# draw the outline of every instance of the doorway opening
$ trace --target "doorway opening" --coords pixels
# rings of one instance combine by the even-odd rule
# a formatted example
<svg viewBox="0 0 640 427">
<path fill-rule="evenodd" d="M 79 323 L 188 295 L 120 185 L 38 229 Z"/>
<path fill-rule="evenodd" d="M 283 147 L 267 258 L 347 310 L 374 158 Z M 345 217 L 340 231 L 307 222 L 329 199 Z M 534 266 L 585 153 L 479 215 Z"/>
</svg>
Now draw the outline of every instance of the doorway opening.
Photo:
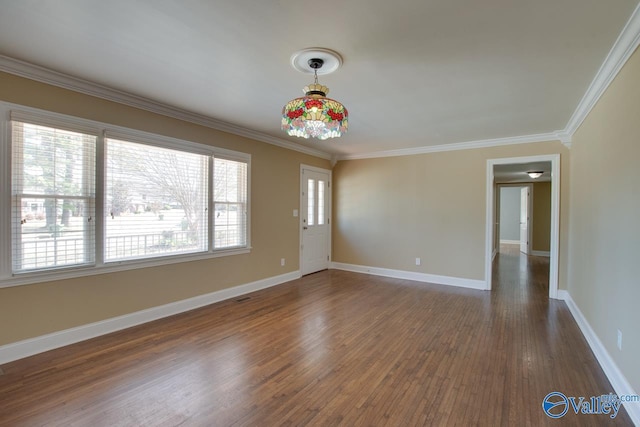
<svg viewBox="0 0 640 427">
<path fill-rule="evenodd" d="M 558 292 L 558 260 L 559 238 L 559 200 L 560 178 L 560 154 L 497 159 L 487 160 L 486 203 L 486 236 L 485 259 L 485 278 L 487 291 L 492 288 L 492 262 L 499 249 L 500 243 L 500 223 L 499 219 L 500 207 L 500 190 L 504 185 L 511 184 L 522 187 L 536 181 L 528 176 L 527 172 L 534 169 L 545 168 L 544 178 L 550 182 L 550 215 L 548 227 L 548 251 L 536 249 L 535 238 L 531 238 L 532 226 L 531 221 L 526 221 L 526 231 L 520 226 L 520 232 L 528 234 L 527 247 L 521 247 L 527 254 L 541 256 L 549 255 L 549 298 L 557 298 Z M 530 218 L 534 207 L 535 191 L 533 196 L 529 198 L 527 209 Z M 524 194 L 521 189 L 521 198 Z M 523 222 L 521 216 L 519 223 Z M 519 243 L 523 240 L 518 238 Z"/>
<path fill-rule="evenodd" d="M 495 252 L 500 252 L 500 245 L 510 244 L 511 245 L 518 245 L 520 252 L 528 255 L 532 255 L 533 237 L 533 201 L 534 187 L 533 183 L 518 184 L 508 183 L 497 183 L 496 187 L 496 239 Z"/>
</svg>

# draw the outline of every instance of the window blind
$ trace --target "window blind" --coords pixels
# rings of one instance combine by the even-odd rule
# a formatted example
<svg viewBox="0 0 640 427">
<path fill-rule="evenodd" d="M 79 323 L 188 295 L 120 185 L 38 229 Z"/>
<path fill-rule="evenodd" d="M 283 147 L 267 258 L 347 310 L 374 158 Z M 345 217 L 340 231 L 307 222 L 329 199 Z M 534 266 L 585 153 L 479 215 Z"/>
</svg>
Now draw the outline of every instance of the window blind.
<svg viewBox="0 0 640 427">
<path fill-rule="evenodd" d="M 64 266 L 93 264 L 95 260 L 95 188 L 96 136 L 73 131 L 13 120 L 11 126 L 12 173 L 11 178 L 12 202 L 11 214 L 12 230 L 12 271 L 17 272 L 48 269 Z"/>
<path fill-rule="evenodd" d="M 105 262 L 161 256 L 172 254 L 203 252 L 208 250 L 207 209 L 209 156 L 115 139 L 106 138 L 105 165 L 106 170 L 105 191 Z"/>
<path fill-rule="evenodd" d="M 215 158 L 213 182 L 214 188 L 213 196 L 214 212 L 213 218 L 214 230 L 214 249 L 231 248 L 245 246 L 247 242 L 247 162 L 219 158 Z"/>
<path fill-rule="evenodd" d="M 0 174 L 0 185 L 8 203 L 0 212 L 5 218 L 6 227 L 0 230 L 3 256 L 0 260 L 0 281 L 17 281 L 56 277 L 60 274 L 79 276 L 114 267 L 111 263 L 121 263 L 124 268 L 159 264 L 158 257 L 201 258 L 238 253 L 249 247 L 249 202 L 250 155 L 207 145 L 119 128 L 109 129 L 100 123 L 34 110 L 8 111 L 10 140 L 3 150 L 6 174 Z"/>
</svg>

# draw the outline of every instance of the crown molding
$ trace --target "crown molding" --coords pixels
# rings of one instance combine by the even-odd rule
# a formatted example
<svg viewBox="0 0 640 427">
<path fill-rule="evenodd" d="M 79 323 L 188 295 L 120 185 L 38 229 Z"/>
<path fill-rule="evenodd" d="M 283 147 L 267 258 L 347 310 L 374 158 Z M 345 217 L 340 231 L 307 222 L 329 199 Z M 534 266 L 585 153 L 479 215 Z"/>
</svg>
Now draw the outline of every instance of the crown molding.
<svg viewBox="0 0 640 427">
<path fill-rule="evenodd" d="M 640 44 L 640 5 L 639 3 L 627 22 L 584 95 L 566 126 L 563 132 L 571 137 L 577 130 L 593 108 L 599 99 Z"/>
<path fill-rule="evenodd" d="M 323 151 L 296 144 L 289 141 L 203 115 L 174 107 L 143 97 L 124 92 L 82 79 L 58 72 L 33 64 L 2 55 L 0 55 L 0 71 L 92 96 L 126 105 L 169 117 L 185 121 L 274 145 L 279 147 L 330 160 L 332 155 Z"/>
<path fill-rule="evenodd" d="M 561 135 L 557 132 L 519 136 L 481 140 L 419 147 L 404 149 L 382 151 L 359 154 L 345 154 L 337 156 L 337 160 L 349 160 L 375 158 L 403 156 L 421 154 L 482 148 L 519 144 L 554 141 L 562 141 Z"/>
<path fill-rule="evenodd" d="M 640 4 L 638 4 L 611 49 L 566 126 L 565 129 L 549 133 L 483 140 L 419 147 L 407 149 L 391 150 L 352 155 L 346 154 L 337 156 L 336 160 L 347 160 L 399 156 L 490 147 L 535 142 L 543 142 L 553 140 L 558 140 L 565 146 L 570 149 L 572 145 L 572 138 L 574 134 L 593 108 L 599 99 L 640 44 Z"/>
<path fill-rule="evenodd" d="M 563 129 L 563 131 L 556 131 L 555 133 L 557 134 L 560 141 L 564 146 L 570 149 L 571 148 L 572 140 L 572 134 L 570 134 L 566 133 Z"/>
<path fill-rule="evenodd" d="M 572 137 L 599 99 L 640 44 L 640 3 L 630 17 L 571 117 L 564 130 L 547 133 L 428 146 L 404 149 L 382 151 L 359 154 L 335 154 L 293 143 L 289 141 L 203 115 L 170 106 L 145 98 L 114 89 L 8 57 L 0 55 L 0 70 L 12 74 L 93 96 L 131 106 L 137 108 L 263 142 L 287 149 L 329 160 L 333 163 L 342 160 L 400 156 L 480 148 L 555 140 L 570 148 L 572 143 Z"/>
</svg>

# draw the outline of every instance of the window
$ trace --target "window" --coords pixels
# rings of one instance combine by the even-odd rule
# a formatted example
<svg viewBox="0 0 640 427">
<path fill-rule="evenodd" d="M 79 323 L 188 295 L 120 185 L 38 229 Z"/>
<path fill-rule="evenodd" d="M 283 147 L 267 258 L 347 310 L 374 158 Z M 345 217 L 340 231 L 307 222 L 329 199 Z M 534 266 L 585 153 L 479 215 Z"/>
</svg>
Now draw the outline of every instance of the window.
<svg viewBox="0 0 640 427">
<path fill-rule="evenodd" d="M 105 143 L 106 149 L 105 220 L 105 261 L 152 257 L 170 254 L 200 252 L 208 250 L 207 231 L 208 156 L 112 139 L 107 139 Z"/>
<path fill-rule="evenodd" d="M 242 153 L 117 127 L 36 110 L 8 111 L 8 104 L 0 103 L 0 115 L 9 116 L 11 129 L 9 139 L 0 131 L 0 197 L 12 202 L 0 204 L 0 287 L 146 266 L 248 252 L 250 245 L 249 205 L 250 155 Z"/>
<path fill-rule="evenodd" d="M 12 251 L 12 270 L 17 272 L 86 264 L 92 264 L 95 259 L 95 156 L 96 136 L 33 124 L 14 121 L 12 125 Z"/>
<path fill-rule="evenodd" d="M 318 183 L 318 225 L 324 225 L 325 223 L 325 183 L 323 180 L 319 180 Z"/>
<path fill-rule="evenodd" d="M 247 218 L 247 163 L 245 162 L 216 158 L 214 162 L 214 215 L 213 219 L 214 227 L 214 248 L 218 249 L 244 246 L 246 242 Z"/>
<path fill-rule="evenodd" d="M 308 191 L 307 198 L 307 222 L 309 226 L 315 225 L 315 179 L 308 179 L 307 184 L 307 193 Z"/>
<path fill-rule="evenodd" d="M 322 180 L 318 180 L 311 178 L 307 178 L 307 223 L 309 226 L 320 225 L 325 225 L 326 219 L 325 194 L 325 189 L 327 185 L 326 181 Z"/>
</svg>

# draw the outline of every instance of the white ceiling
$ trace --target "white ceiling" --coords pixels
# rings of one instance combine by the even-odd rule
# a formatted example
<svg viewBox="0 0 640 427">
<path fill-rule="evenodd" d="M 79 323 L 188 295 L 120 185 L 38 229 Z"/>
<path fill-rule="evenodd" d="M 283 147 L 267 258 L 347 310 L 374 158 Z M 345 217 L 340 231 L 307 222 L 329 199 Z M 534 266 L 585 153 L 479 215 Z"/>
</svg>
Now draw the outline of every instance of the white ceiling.
<svg viewBox="0 0 640 427">
<path fill-rule="evenodd" d="M 0 54 L 9 57 L 248 129 L 273 138 L 298 143 L 337 155 L 362 155 L 368 153 L 547 133 L 564 129 L 636 6 L 639 0 L 405 0 L 401 1 L 365 0 L 306 2 L 290 0 L 255 1 L 159 0 L 0 0 Z M 285 102 L 301 94 L 302 87 L 313 79 L 292 69 L 290 62 L 291 53 L 310 46 L 334 49 L 344 57 L 344 64 L 337 72 L 319 79 L 332 90 L 329 96 L 342 101 L 350 112 L 349 133 L 336 141 L 299 140 L 280 131 L 280 111 Z"/>
</svg>

